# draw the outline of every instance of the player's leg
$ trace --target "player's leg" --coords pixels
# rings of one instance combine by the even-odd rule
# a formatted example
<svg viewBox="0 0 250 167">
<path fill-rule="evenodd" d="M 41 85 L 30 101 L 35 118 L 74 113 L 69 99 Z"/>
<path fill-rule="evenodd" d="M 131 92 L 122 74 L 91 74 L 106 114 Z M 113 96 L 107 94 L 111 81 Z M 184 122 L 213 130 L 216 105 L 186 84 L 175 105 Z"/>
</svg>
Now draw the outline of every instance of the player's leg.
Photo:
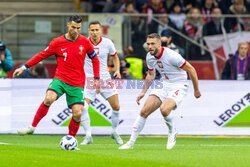
<svg viewBox="0 0 250 167">
<path fill-rule="evenodd" d="M 175 130 L 173 117 L 172 114 L 173 116 L 172 111 L 175 107 L 176 109 L 176 103 L 173 99 L 169 98 L 167 98 L 162 104 L 160 107 L 160 110 L 164 118 L 169 129 L 169 131 L 171 134 L 173 130 L 174 131 Z"/>
<path fill-rule="evenodd" d="M 167 149 L 172 149 L 174 146 L 176 142 L 176 139 L 177 131 L 175 127 L 174 121 L 173 110 L 181 103 L 182 99 L 186 96 L 187 92 L 187 85 L 183 84 L 179 84 L 169 85 L 169 83 L 167 87 L 166 85 L 166 89 L 168 93 L 167 98 L 165 99 L 160 107 L 161 112 L 166 122 L 167 127 L 168 125 L 169 131 L 168 138 Z"/>
<path fill-rule="evenodd" d="M 161 112 L 166 122 L 167 127 L 168 125 L 169 130 L 168 141 L 167 145 L 167 149 L 172 149 L 174 146 L 176 142 L 176 138 L 177 132 L 174 125 L 174 118 L 172 112 L 172 110 L 176 107 L 176 103 L 173 99 L 169 98 L 167 98 L 162 104 L 160 107 Z"/>
<path fill-rule="evenodd" d="M 83 128 L 85 132 L 85 136 L 83 142 L 80 143 L 80 145 L 84 145 L 91 144 L 93 143 L 93 139 L 91 134 L 90 119 L 88 111 L 89 107 L 89 105 L 91 102 L 92 101 L 88 98 L 85 98 L 84 108 L 81 116 L 81 121 Z"/>
<path fill-rule="evenodd" d="M 81 119 L 81 114 L 83 110 L 84 106 L 83 104 L 76 104 L 71 107 L 72 111 L 72 115 L 73 115 L 71 120 L 69 124 L 69 131 L 68 135 L 76 136 L 77 133 L 80 125 Z"/>
<path fill-rule="evenodd" d="M 129 141 L 125 144 L 118 148 L 121 149 L 129 149 L 133 148 L 133 146 L 139 134 L 142 130 L 144 127 L 147 117 L 153 112 L 157 109 L 159 108 L 162 103 L 162 102 L 158 96 L 152 94 L 152 95 L 149 96 L 144 105 L 144 106 L 141 111 L 139 116 L 137 117 L 135 122 L 134 123 L 132 133 Z"/>
<path fill-rule="evenodd" d="M 60 88 L 60 83 L 57 81 L 59 80 L 54 79 L 51 83 L 48 90 L 47 89 L 46 95 L 44 100 L 39 107 L 34 117 L 32 124 L 27 127 L 23 128 L 17 130 L 18 134 L 22 135 L 29 134 L 33 134 L 38 124 L 41 120 L 48 112 L 49 108 L 53 102 L 59 98 L 63 93 Z"/>
<path fill-rule="evenodd" d="M 84 88 L 80 87 L 72 86 L 65 83 L 64 86 L 64 91 L 65 89 L 67 103 L 70 109 L 71 107 L 72 111 L 72 115 L 73 115 L 68 128 L 69 128 L 69 135 L 76 136 L 77 133 L 80 125 L 81 120 L 81 116 L 84 106 Z"/>
<path fill-rule="evenodd" d="M 120 107 L 118 98 L 118 94 L 115 94 L 110 97 L 108 98 L 107 99 L 112 108 L 112 113 L 111 117 L 112 129 L 111 137 L 115 140 L 117 144 L 122 145 L 123 143 L 123 141 L 119 135 L 117 131 L 117 128 L 119 124 L 119 113 Z"/>
</svg>

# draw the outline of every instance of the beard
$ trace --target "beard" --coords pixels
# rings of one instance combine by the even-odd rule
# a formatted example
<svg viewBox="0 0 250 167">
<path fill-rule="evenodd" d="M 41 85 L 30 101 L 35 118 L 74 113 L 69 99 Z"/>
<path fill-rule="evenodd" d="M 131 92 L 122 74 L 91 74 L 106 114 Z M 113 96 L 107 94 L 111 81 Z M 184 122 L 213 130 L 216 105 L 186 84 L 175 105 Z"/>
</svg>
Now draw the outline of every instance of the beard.
<svg viewBox="0 0 250 167">
<path fill-rule="evenodd" d="M 73 40 L 74 39 L 78 36 L 77 35 L 71 32 L 69 32 L 69 34 Z"/>
<path fill-rule="evenodd" d="M 153 54 L 155 57 L 158 52 L 158 49 L 156 48 Z"/>
</svg>

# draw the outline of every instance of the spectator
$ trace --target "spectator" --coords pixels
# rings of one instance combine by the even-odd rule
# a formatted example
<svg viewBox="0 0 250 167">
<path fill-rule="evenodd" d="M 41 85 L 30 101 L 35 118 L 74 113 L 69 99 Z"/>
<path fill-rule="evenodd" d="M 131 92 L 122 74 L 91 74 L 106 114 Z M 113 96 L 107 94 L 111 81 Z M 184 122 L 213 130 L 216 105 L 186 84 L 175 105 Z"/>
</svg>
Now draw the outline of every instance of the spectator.
<svg viewBox="0 0 250 167">
<path fill-rule="evenodd" d="M 248 13 L 250 13 L 250 0 L 245 0 L 244 2 L 246 3 L 244 3 Z"/>
<path fill-rule="evenodd" d="M 224 68 L 222 74 L 222 79 L 225 80 L 250 80 L 250 57 L 248 53 L 249 47 L 248 43 L 246 42 L 240 42 L 238 45 L 238 49 L 235 54 L 236 55 L 231 56 L 229 60 L 227 60 Z"/>
<path fill-rule="evenodd" d="M 118 11 L 120 13 L 134 13 L 132 12 L 136 11 L 134 2 L 132 1 L 134 0 L 123 0 L 122 3 L 122 5 Z"/>
<path fill-rule="evenodd" d="M 162 0 L 150 0 L 147 5 L 146 8 L 143 9 L 142 12 L 143 13 L 148 15 L 147 23 L 148 25 L 148 33 L 156 33 L 157 31 L 158 24 L 157 22 L 153 20 L 153 16 L 151 15 L 156 14 L 161 14 L 166 13 L 166 9 L 163 7 L 163 3 Z"/>
<path fill-rule="evenodd" d="M 203 28 L 203 35 L 206 36 L 220 34 L 224 33 L 223 32 L 224 25 L 223 24 L 222 12 L 221 12 L 220 8 L 217 8 L 217 7 L 213 9 L 212 13 L 213 17 L 212 16 L 213 20 L 212 21 L 206 24 L 205 25 Z"/>
<path fill-rule="evenodd" d="M 89 13 L 92 11 L 93 5 L 92 7 L 92 2 L 91 1 L 93 0 L 74 0 L 75 4 L 77 9 L 79 9 L 81 13 Z"/>
<path fill-rule="evenodd" d="M 163 6 L 163 4 L 162 0 L 149 0 L 148 4 L 147 5 L 142 11 L 142 13 L 149 14 L 157 14 L 166 13 L 166 10 Z"/>
<path fill-rule="evenodd" d="M 244 17 L 242 18 L 243 22 L 243 27 L 244 31 L 250 31 L 250 17 Z"/>
<path fill-rule="evenodd" d="M 168 29 L 168 26 L 173 27 L 171 28 L 177 29 L 177 26 L 176 28 L 175 23 L 174 25 L 170 19 L 169 19 L 167 14 L 161 14 L 163 15 L 158 17 L 158 18 L 161 23 L 164 23 L 162 24 L 157 24 L 157 31 L 156 31 L 159 35 L 163 32 L 161 31 Z"/>
<path fill-rule="evenodd" d="M 133 2 L 129 2 L 127 3 L 126 3 L 122 12 L 125 13 L 135 13 L 136 12 Z"/>
<path fill-rule="evenodd" d="M 185 34 L 189 37 L 195 40 L 197 40 L 202 37 L 202 28 L 204 24 L 204 19 L 202 18 L 200 10 L 198 8 L 195 8 L 191 9 L 187 15 L 187 16 L 184 27 Z"/>
<path fill-rule="evenodd" d="M 132 2 L 132 0 L 107 0 L 107 1 L 104 7 L 102 12 L 107 13 L 115 13 L 117 12 L 122 13 L 125 8 L 125 4 L 129 2 Z"/>
<path fill-rule="evenodd" d="M 107 1 L 110 1 L 108 0 L 91 0 L 92 6 L 95 6 L 92 8 L 92 12 L 95 13 L 101 13 L 102 12 L 105 5 L 106 5 Z"/>
<path fill-rule="evenodd" d="M 199 9 L 197 8 L 193 8 L 188 12 L 184 27 L 184 34 L 186 34 L 186 35 L 200 44 L 203 45 L 203 40 L 202 40 L 204 20 Z M 205 56 L 204 56 L 205 54 L 201 48 L 189 42 L 186 42 L 186 55 L 185 57 L 190 60 L 206 60 L 209 59 Z"/>
<path fill-rule="evenodd" d="M 30 68 L 25 70 L 26 71 L 22 71 L 24 72 L 15 78 L 48 78 L 48 72 L 46 68 L 42 63 L 39 63 Z"/>
<path fill-rule="evenodd" d="M 133 48 L 129 46 L 130 47 L 125 48 L 124 51 L 124 55 L 126 62 L 128 62 L 130 64 L 129 71 L 132 75 L 134 79 L 143 79 L 143 60 L 139 58 L 133 56 L 135 55 L 134 52 Z"/>
<path fill-rule="evenodd" d="M 229 8 L 232 4 L 233 0 L 216 0 L 218 4 L 218 6 L 221 10 L 223 14 L 227 14 Z"/>
<path fill-rule="evenodd" d="M 233 4 L 231 5 L 229 9 L 228 14 L 235 15 L 235 17 L 228 17 L 225 19 L 225 23 L 227 32 L 231 32 L 242 31 L 244 30 L 243 21 L 240 17 L 236 17 L 237 15 L 242 14 L 247 14 L 246 7 L 244 5 L 244 0 L 234 0 Z"/>
<path fill-rule="evenodd" d="M 125 61 L 127 60 L 122 59 L 120 62 L 121 66 L 120 64 L 120 72 L 122 76 L 122 79 L 133 79 L 133 77 L 131 73 L 129 72 L 130 64 Z"/>
<path fill-rule="evenodd" d="M 14 66 L 14 62 L 13 61 L 11 52 L 6 47 L 0 39 L 0 78 L 6 78 L 7 76 L 7 72 L 11 70 Z"/>
<path fill-rule="evenodd" d="M 204 0 L 204 3 L 201 9 L 201 13 L 203 14 L 205 23 L 207 24 L 208 23 L 213 20 L 212 19 L 212 18 L 210 14 L 211 14 L 214 7 L 218 7 L 218 3 L 214 0 Z"/>
<path fill-rule="evenodd" d="M 131 41 L 133 53 L 134 57 L 141 58 L 139 59 L 145 60 L 145 57 L 146 53 L 144 49 L 143 48 L 143 44 L 145 40 L 146 36 L 146 24 L 145 19 L 141 18 L 137 16 L 132 16 L 131 19 Z"/>
<path fill-rule="evenodd" d="M 146 9 L 147 4 L 149 0 L 135 0 L 135 6 L 137 10 L 137 12 L 138 10 L 140 14 L 145 7 Z"/>
<path fill-rule="evenodd" d="M 196 0 L 175 0 L 174 4 L 175 3 L 179 3 L 181 8 L 181 11 L 185 13 L 188 13 L 190 9 L 195 8 L 193 7 L 197 7 L 196 2 Z"/>
<path fill-rule="evenodd" d="M 132 16 L 126 16 L 124 17 L 123 28 L 128 30 L 129 28 L 129 31 L 124 31 L 123 38 L 126 39 L 132 42 L 128 42 L 124 47 L 128 47 L 132 49 L 133 55 L 131 56 L 136 57 L 141 59 L 145 59 L 145 55 L 146 53 L 143 48 L 143 44 L 145 40 L 146 34 L 146 23 L 144 18 L 140 18 L 139 16 L 134 15 Z M 134 7 L 134 3 L 130 2 L 125 4 L 126 7 L 124 11 L 125 14 L 138 14 L 138 13 Z M 128 17 L 127 19 L 125 18 Z"/>
<path fill-rule="evenodd" d="M 176 30 L 178 30 L 178 29 L 174 23 L 172 23 L 172 21 L 168 18 L 167 14 L 161 14 L 163 15 L 158 17 L 158 18 L 161 23 L 164 23 L 162 24 L 158 24 L 157 22 L 158 28 L 157 26 L 157 31 L 153 31 L 153 32 L 157 32 L 160 36 L 162 33 L 162 32 L 166 30 L 170 32 L 173 38 L 173 40 L 172 38 L 173 42 L 177 44 L 177 43 L 181 45 L 183 43 L 181 37 L 177 35 L 170 29 L 168 28 L 170 27 Z M 153 26 L 153 25 L 154 24 L 150 25 Z"/>
<path fill-rule="evenodd" d="M 162 30 L 161 37 L 162 46 L 167 47 L 175 51 L 183 56 L 184 54 L 184 49 L 183 49 L 176 45 L 172 42 L 172 35 L 171 31 L 164 30 L 163 32 Z"/>
<path fill-rule="evenodd" d="M 171 9 L 172 9 L 171 12 L 171 16 L 170 14 L 169 18 L 177 28 L 178 30 L 182 30 L 186 16 L 181 10 L 181 7 L 179 3 L 177 2 L 179 1 L 175 1 L 172 6 Z"/>
</svg>

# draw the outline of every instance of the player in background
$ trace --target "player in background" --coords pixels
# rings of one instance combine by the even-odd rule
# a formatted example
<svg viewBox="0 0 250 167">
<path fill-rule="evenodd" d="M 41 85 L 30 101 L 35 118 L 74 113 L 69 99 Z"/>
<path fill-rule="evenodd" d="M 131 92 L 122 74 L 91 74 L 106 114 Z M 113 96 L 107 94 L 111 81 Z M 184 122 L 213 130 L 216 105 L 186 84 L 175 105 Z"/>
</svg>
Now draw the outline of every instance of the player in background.
<svg viewBox="0 0 250 167">
<path fill-rule="evenodd" d="M 107 62 L 109 54 L 113 60 L 115 71 L 114 75 L 117 79 L 121 79 L 120 70 L 120 64 L 118 56 L 115 48 L 113 42 L 109 39 L 101 36 L 102 32 L 102 27 L 99 21 L 94 21 L 89 24 L 89 35 L 90 35 L 89 39 L 92 44 L 100 62 L 100 83 L 103 82 L 105 87 L 101 86 L 100 91 L 103 98 L 107 100 L 113 109 L 111 117 L 112 129 L 111 138 L 115 139 L 116 143 L 120 145 L 123 144 L 123 141 L 117 132 L 117 128 L 119 124 L 119 112 L 120 108 L 117 91 L 115 86 L 112 82 L 108 68 Z M 85 101 L 86 101 L 82 115 L 82 119 L 81 121 L 86 134 L 85 138 L 81 144 L 82 145 L 91 144 L 93 143 L 93 139 L 91 135 L 90 122 L 90 118 L 88 112 L 89 104 L 96 98 L 96 93 L 94 89 L 88 88 L 88 82 L 93 76 L 92 65 L 90 59 L 86 58 L 85 69 L 87 79 L 85 89 Z"/>
<path fill-rule="evenodd" d="M 148 68 L 148 73 L 145 81 L 144 88 L 138 96 L 136 101 L 139 106 L 141 100 L 144 96 L 151 84 L 155 77 L 155 69 L 160 73 L 163 80 L 163 88 L 156 88 L 152 90 L 141 111 L 139 115 L 134 123 L 132 133 L 130 139 L 126 144 L 122 145 L 119 149 L 132 149 L 135 142 L 139 134 L 143 128 L 145 124 L 147 117 L 159 107 L 162 114 L 169 129 L 168 140 L 166 148 L 168 149 L 172 149 L 176 142 L 176 136 L 177 132 L 174 124 L 174 120 L 173 115 L 171 111 L 178 107 L 184 96 L 186 96 L 188 88 L 187 77 L 187 71 L 192 81 L 194 90 L 194 96 L 198 99 L 201 95 L 198 85 L 198 78 L 195 70 L 193 66 L 184 59 L 183 59 L 181 55 L 174 51 L 168 48 L 161 46 L 161 39 L 159 35 L 154 33 L 147 36 L 147 41 L 146 41 L 149 53 L 147 55 L 146 60 Z"/>
<path fill-rule="evenodd" d="M 68 31 L 67 33 L 57 38 L 53 39 L 47 48 L 33 57 L 21 67 L 15 70 L 13 77 L 20 75 L 24 70 L 35 65 L 44 59 L 52 55 L 57 55 L 57 66 L 54 78 L 50 84 L 47 90 L 46 95 L 44 100 L 38 109 L 31 125 L 27 127 L 18 130 L 18 134 L 24 135 L 27 134 L 33 134 L 37 126 L 40 121 L 47 113 L 52 103 L 62 96 L 65 92 L 68 107 L 72 109 L 73 116 L 70 122 L 69 127 L 69 135 L 75 136 L 79 128 L 80 123 L 81 119 L 81 115 L 84 105 L 84 93 L 85 79 L 84 64 L 86 53 L 92 62 L 94 71 L 95 83 L 97 87 L 97 91 L 99 91 L 99 61 L 97 57 L 93 47 L 90 42 L 87 38 L 79 34 L 82 24 L 82 18 L 77 15 L 72 15 L 67 23 Z"/>
</svg>

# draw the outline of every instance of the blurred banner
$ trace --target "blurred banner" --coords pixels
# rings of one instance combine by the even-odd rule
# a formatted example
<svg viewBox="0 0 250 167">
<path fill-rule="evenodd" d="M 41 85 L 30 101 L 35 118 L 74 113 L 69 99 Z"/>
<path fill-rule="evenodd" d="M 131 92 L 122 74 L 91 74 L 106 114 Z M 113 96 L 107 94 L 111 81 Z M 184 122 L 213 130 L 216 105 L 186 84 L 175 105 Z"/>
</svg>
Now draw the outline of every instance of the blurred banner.
<svg viewBox="0 0 250 167">
<path fill-rule="evenodd" d="M 219 56 L 223 59 L 217 58 L 213 53 L 212 55 L 215 60 L 216 60 L 216 64 L 218 71 L 219 74 L 222 74 L 223 69 L 225 65 L 225 61 L 221 60 L 224 59 L 226 60 L 229 58 L 229 54 L 235 54 L 235 53 L 238 49 L 238 43 L 241 42 L 248 42 L 250 47 L 250 32 L 238 32 L 234 33 L 230 33 L 225 35 L 216 35 L 203 37 L 208 47 L 213 51 Z M 250 50 L 249 48 L 249 52 L 250 54 Z"/>
<path fill-rule="evenodd" d="M 192 83 L 189 81 L 189 91 L 179 108 L 173 111 L 176 119 L 176 125 L 179 135 L 250 135 L 250 81 L 216 81 L 200 80 L 200 86 L 202 97 L 196 100 L 193 95 Z M 0 133 L 16 133 L 17 129 L 30 125 L 37 109 L 44 99 L 47 87 L 52 80 L 48 79 L 0 79 Z M 118 91 L 121 108 L 120 113 L 120 125 L 118 131 L 125 136 L 131 134 L 132 126 L 144 103 L 149 93 L 143 98 L 139 107 L 135 101 L 143 86 L 144 80 L 116 80 L 115 83 Z M 36 129 L 35 134 L 68 134 L 68 124 L 71 118 L 71 110 L 67 108 L 65 96 L 61 96 L 50 108 L 49 112 L 40 123 Z M 111 134 L 111 122 L 110 118 L 112 110 L 109 104 L 99 94 L 91 105 L 89 111 L 91 119 L 92 134 L 107 135 Z M 153 114 L 148 117 L 146 124 L 141 134 L 146 135 L 168 135 L 168 130 L 158 108 Z M 162 81 L 158 80 L 151 87 L 160 89 L 162 85 Z M 78 134 L 84 134 L 83 128 L 81 127 Z"/>
<path fill-rule="evenodd" d="M 103 30 L 103 36 L 108 38 L 112 40 L 114 44 L 117 51 L 117 53 L 121 54 L 123 52 L 122 49 L 122 24 L 121 19 L 122 21 L 122 16 L 119 14 L 89 14 L 88 21 L 89 23 L 93 21 L 98 21 L 101 23 Z"/>
</svg>

